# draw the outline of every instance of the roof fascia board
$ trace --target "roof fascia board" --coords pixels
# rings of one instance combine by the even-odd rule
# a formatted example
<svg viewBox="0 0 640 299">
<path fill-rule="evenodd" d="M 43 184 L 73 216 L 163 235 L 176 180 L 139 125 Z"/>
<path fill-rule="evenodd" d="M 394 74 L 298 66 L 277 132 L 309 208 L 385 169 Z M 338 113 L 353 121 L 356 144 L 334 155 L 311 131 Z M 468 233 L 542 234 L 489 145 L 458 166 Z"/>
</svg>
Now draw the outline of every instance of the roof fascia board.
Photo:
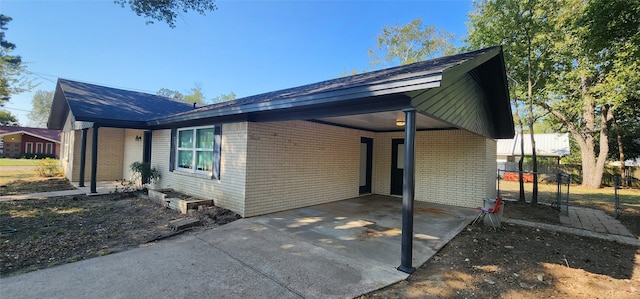
<svg viewBox="0 0 640 299">
<path fill-rule="evenodd" d="M 409 107 L 411 99 L 403 95 L 387 96 L 369 98 L 363 98 L 353 101 L 348 101 L 341 103 L 328 103 L 324 105 L 317 106 L 294 107 L 290 109 L 285 113 L 281 111 L 269 111 L 257 112 L 249 115 L 248 121 L 259 122 L 298 120 L 308 120 L 329 117 L 346 116 L 350 115 L 374 113 L 388 111 L 398 110 Z"/>
<path fill-rule="evenodd" d="M 488 50 L 488 51 L 477 56 L 468 61 L 444 70 L 443 75 L 447 80 L 451 78 L 456 78 L 462 75 L 467 73 L 473 69 L 483 64 L 498 55 L 501 51 L 501 47 L 495 47 Z"/>
<path fill-rule="evenodd" d="M 73 130 L 81 130 L 87 128 L 91 128 L 94 126 L 94 122 L 80 121 L 74 121 L 73 126 Z"/>
<path fill-rule="evenodd" d="M 81 119 L 76 119 L 75 122 L 92 123 L 91 127 L 110 127 L 115 128 L 136 129 L 147 129 L 147 124 L 143 121 L 128 121 L 108 119 L 96 118 L 85 118 Z M 74 130 L 76 128 L 74 122 Z"/>
<path fill-rule="evenodd" d="M 225 107 L 218 109 L 205 110 L 201 112 L 193 112 L 186 115 L 171 116 L 161 119 L 148 121 L 146 125 L 155 126 L 177 122 L 191 120 L 195 118 L 212 118 L 229 115 L 250 113 L 257 112 L 323 104 L 351 100 L 359 98 L 367 98 L 392 94 L 397 93 L 402 93 L 422 89 L 427 89 L 439 87 L 443 75 L 439 73 L 431 75 L 420 79 L 415 79 L 403 82 L 411 85 L 396 83 L 378 85 L 378 88 L 363 87 L 361 86 L 353 88 L 285 99 L 254 103 L 232 107 Z"/>
</svg>

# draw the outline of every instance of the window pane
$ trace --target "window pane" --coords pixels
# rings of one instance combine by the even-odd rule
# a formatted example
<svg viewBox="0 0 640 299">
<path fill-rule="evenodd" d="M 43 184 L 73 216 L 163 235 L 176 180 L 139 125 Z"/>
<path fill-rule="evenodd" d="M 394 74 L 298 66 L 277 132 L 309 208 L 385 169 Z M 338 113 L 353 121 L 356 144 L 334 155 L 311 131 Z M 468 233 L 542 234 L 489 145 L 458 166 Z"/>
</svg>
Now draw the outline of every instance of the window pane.
<svg viewBox="0 0 640 299">
<path fill-rule="evenodd" d="M 185 168 L 192 169 L 193 153 L 192 151 L 187 151 L 179 150 L 178 153 L 178 167 L 181 168 Z"/>
<path fill-rule="evenodd" d="M 179 136 L 178 147 L 183 148 L 192 148 L 193 146 L 193 130 L 182 130 L 184 131 L 179 131 Z"/>
<path fill-rule="evenodd" d="M 214 129 L 212 128 L 205 128 L 203 129 L 198 129 L 196 130 L 197 142 L 197 148 L 202 148 L 211 149 L 213 148 L 214 138 Z"/>
<path fill-rule="evenodd" d="M 197 153 L 196 151 L 197 159 L 197 170 L 204 171 L 208 171 L 208 172 L 212 171 L 213 152 L 211 151 L 198 151 Z"/>
</svg>

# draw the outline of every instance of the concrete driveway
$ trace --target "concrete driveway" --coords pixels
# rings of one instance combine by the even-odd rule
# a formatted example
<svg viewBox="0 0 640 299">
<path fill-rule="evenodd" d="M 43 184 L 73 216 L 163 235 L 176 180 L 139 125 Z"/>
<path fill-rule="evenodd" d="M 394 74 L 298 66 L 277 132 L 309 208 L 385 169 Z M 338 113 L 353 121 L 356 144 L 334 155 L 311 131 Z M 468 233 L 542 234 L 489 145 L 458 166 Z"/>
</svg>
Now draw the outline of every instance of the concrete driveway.
<svg viewBox="0 0 640 299">
<path fill-rule="evenodd" d="M 345 298 L 354 297 L 405 279 L 408 275 L 395 269 L 400 263 L 401 200 L 393 197 L 372 195 L 338 202 L 240 220 L 216 229 L 197 232 L 119 253 L 2 279 L 0 283 L 3 298 L 191 298 L 195 297 L 212 298 Z M 471 209 L 415 202 L 413 263 L 416 267 L 421 265 L 468 224 L 476 213 Z"/>
</svg>

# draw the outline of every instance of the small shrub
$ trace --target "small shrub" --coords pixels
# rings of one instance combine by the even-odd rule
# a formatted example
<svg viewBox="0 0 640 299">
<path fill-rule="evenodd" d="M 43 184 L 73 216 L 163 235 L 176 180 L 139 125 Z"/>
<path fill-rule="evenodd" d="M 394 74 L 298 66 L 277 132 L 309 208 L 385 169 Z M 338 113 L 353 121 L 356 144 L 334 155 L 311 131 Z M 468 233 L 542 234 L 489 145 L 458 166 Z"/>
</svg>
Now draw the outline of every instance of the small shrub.
<svg viewBox="0 0 640 299">
<path fill-rule="evenodd" d="M 44 158 L 38 163 L 38 167 L 37 170 L 39 175 L 43 177 L 54 177 L 59 176 L 63 173 L 62 172 L 60 168 L 58 160 L 50 158 Z"/>
<path fill-rule="evenodd" d="M 133 178 L 134 183 L 140 182 L 141 185 L 145 185 L 151 183 L 156 183 L 160 178 L 160 172 L 154 168 L 151 168 L 150 163 L 142 162 L 135 162 L 130 165 L 130 170 L 134 173 Z"/>
</svg>

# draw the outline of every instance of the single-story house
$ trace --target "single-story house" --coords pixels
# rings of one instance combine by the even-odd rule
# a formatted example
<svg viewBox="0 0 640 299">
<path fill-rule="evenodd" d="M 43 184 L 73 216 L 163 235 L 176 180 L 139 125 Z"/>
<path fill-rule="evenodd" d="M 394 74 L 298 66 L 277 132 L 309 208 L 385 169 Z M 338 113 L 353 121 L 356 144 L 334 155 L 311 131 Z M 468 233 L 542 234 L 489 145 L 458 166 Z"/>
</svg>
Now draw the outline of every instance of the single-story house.
<svg viewBox="0 0 640 299">
<path fill-rule="evenodd" d="M 53 157 L 58 158 L 60 151 L 60 130 L 51 130 L 44 128 L 37 128 L 13 126 L 0 126 L 0 157 L 11 158 L 20 158 L 32 154 L 38 155 L 42 154 Z"/>
<path fill-rule="evenodd" d="M 62 163 L 66 176 L 73 181 L 90 180 L 92 192 L 96 181 L 128 178 L 128 165 L 135 161 L 147 161 L 160 172 L 161 178 L 151 188 L 169 188 L 199 197 L 214 200 L 215 204 L 247 217 L 346 199 L 370 193 L 403 197 L 403 271 L 410 272 L 412 227 L 413 199 L 458 206 L 475 207 L 486 197 L 495 197 L 496 139 L 513 137 L 514 132 L 503 57 L 501 46 L 484 49 L 242 98 L 232 101 L 198 107 L 158 96 L 60 79 L 57 84 L 48 126 L 63 131 Z"/>
</svg>

